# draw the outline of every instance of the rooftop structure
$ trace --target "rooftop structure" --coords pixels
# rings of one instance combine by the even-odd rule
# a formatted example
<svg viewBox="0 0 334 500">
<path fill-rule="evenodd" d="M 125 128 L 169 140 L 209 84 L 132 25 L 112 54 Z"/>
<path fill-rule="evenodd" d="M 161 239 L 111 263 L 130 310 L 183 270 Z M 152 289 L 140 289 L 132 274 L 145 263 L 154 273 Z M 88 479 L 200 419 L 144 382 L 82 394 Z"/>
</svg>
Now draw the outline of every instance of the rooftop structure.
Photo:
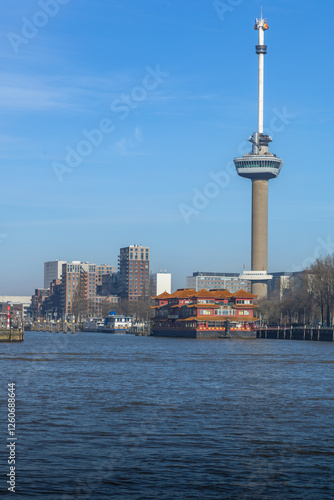
<svg viewBox="0 0 334 500">
<path fill-rule="evenodd" d="M 263 121 L 264 91 L 264 56 L 267 52 L 267 47 L 264 43 L 264 32 L 269 29 L 267 19 L 263 19 L 261 11 L 261 19 L 256 19 L 255 28 L 259 36 L 258 45 L 256 45 L 256 53 L 259 57 L 258 105 L 258 131 L 254 133 L 249 140 L 252 144 L 252 151 L 234 160 L 238 175 L 252 180 L 252 242 L 251 271 L 245 271 L 241 278 L 252 281 L 252 292 L 262 297 L 267 297 L 267 283 L 272 277 L 267 274 L 268 246 L 268 180 L 275 178 L 279 175 L 283 162 L 279 157 L 269 151 L 269 144 L 273 139 L 269 136 L 264 134 Z"/>
</svg>

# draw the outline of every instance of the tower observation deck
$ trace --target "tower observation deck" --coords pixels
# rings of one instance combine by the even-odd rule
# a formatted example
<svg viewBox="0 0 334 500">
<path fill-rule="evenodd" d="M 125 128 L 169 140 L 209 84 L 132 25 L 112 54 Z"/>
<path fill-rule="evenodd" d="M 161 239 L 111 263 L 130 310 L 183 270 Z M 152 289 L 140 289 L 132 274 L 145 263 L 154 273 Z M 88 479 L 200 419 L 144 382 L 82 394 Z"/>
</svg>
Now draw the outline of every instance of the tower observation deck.
<svg viewBox="0 0 334 500">
<path fill-rule="evenodd" d="M 249 153 L 234 159 L 234 162 L 238 175 L 252 180 L 252 246 L 251 271 L 244 271 L 242 277 L 252 281 L 252 293 L 263 297 L 267 297 L 267 281 L 273 277 L 267 274 L 268 246 L 268 180 L 276 178 L 279 174 L 284 161 L 269 151 L 269 143 L 273 141 L 270 136 L 264 134 L 263 125 L 264 67 L 264 56 L 267 52 L 267 47 L 264 43 L 264 32 L 269 29 L 267 19 L 263 19 L 261 11 L 261 19 L 256 19 L 255 28 L 259 34 L 259 42 L 256 46 L 256 53 L 259 57 L 258 107 L 258 131 L 252 134 L 249 140 L 252 144 L 252 151 Z"/>
</svg>

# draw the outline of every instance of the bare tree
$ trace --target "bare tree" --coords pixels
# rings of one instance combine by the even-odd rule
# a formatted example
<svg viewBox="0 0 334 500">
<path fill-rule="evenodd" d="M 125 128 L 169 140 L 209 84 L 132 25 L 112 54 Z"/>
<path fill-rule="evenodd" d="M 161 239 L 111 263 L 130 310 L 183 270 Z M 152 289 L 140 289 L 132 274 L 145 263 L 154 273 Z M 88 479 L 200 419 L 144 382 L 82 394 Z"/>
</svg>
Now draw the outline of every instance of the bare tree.
<svg viewBox="0 0 334 500">
<path fill-rule="evenodd" d="M 71 312 L 75 317 L 75 321 L 80 322 L 84 320 L 87 316 L 89 309 L 89 302 L 85 296 L 85 289 L 83 281 L 80 276 L 80 279 L 73 296 L 72 303 L 72 308 Z"/>
<path fill-rule="evenodd" d="M 319 257 L 309 268 L 309 287 L 310 293 L 316 303 L 320 307 L 321 321 L 323 325 L 326 317 L 326 325 L 331 326 L 333 315 L 334 293 L 334 254 L 323 257 Z"/>
</svg>

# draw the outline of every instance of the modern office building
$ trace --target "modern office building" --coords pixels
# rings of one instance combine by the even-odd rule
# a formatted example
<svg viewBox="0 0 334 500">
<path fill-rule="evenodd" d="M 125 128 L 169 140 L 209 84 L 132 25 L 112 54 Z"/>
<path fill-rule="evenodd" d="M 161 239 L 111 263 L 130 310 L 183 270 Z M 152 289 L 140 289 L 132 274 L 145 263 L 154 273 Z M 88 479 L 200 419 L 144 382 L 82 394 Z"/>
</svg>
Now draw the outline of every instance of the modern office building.
<svg viewBox="0 0 334 500">
<path fill-rule="evenodd" d="M 202 272 L 194 272 L 193 275 L 186 278 L 186 288 L 190 288 L 194 289 L 198 292 L 204 288 L 208 290 L 214 289 L 217 290 L 222 290 L 226 289 L 231 293 L 235 293 L 239 290 L 242 289 L 249 293 L 251 290 L 251 281 L 240 278 L 239 273 L 224 273 Z"/>
<path fill-rule="evenodd" d="M 258 30 L 259 36 L 259 41 L 255 48 L 259 58 L 258 106 L 258 131 L 254 133 L 249 140 L 252 144 L 252 152 L 244 155 L 234 160 L 238 175 L 252 181 L 252 238 L 251 271 L 244 271 L 243 276 L 244 278 L 252 281 L 252 293 L 263 297 L 267 297 L 267 282 L 273 277 L 267 274 L 268 246 L 268 180 L 278 177 L 283 163 L 281 159 L 274 154 L 269 152 L 269 143 L 273 141 L 270 136 L 264 134 L 263 121 L 264 61 L 264 56 L 267 52 L 267 47 L 264 43 L 264 33 L 269 27 L 267 23 L 267 19 L 263 19 L 261 14 L 261 19 L 256 19 L 255 30 Z"/>
<path fill-rule="evenodd" d="M 50 288 L 50 285 L 52 281 L 57 279 L 61 279 L 62 269 L 62 265 L 66 263 L 66 261 L 62 260 L 57 260 L 55 261 L 49 261 L 44 263 L 44 289 L 46 289 Z"/>
<path fill-rule="evenodd" d="M 160 272 L 158 273 L 153 273 L 150 275 L 152 280 L 153 280 L 154 290 L 150 292 L 155 296 L 159 295 L 164 292 L 171 293 L 171 274 L 166 272 Z"/>
<path fill-rule="evenodd" d="M 149 295 L 149 260 L 150 256 L 149 252 L 149 248 L 138 245 L 132 245 L 120 249 L 119 262 L 119 293 L 120 297 L 131 301 L 136 300 L 140 297 L 147 296 Z"/>
</svg>

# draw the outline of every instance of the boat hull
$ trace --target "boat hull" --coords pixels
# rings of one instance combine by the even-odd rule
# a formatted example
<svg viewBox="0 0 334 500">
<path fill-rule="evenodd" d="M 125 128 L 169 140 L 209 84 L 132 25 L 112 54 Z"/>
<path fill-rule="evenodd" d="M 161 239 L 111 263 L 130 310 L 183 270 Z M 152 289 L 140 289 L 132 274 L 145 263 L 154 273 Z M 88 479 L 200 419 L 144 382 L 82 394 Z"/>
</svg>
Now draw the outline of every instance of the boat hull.
<svg viewBox="0 0 334 500">
<path fill-rule="evenodd" d="M 256 339 L 257 337 L 256 331 L 248 330 L 239 330 L 231 331 L 227 334 L 220 330 L 208 330 L 200 329 L 202 330 L 190 329 L 174 329 L 154 328 L 152 332 L 151 336 L 158 337 L 186 338 L 205 339 L 215 339 L 219 338 L 228 339 Z"/>
</svg>

